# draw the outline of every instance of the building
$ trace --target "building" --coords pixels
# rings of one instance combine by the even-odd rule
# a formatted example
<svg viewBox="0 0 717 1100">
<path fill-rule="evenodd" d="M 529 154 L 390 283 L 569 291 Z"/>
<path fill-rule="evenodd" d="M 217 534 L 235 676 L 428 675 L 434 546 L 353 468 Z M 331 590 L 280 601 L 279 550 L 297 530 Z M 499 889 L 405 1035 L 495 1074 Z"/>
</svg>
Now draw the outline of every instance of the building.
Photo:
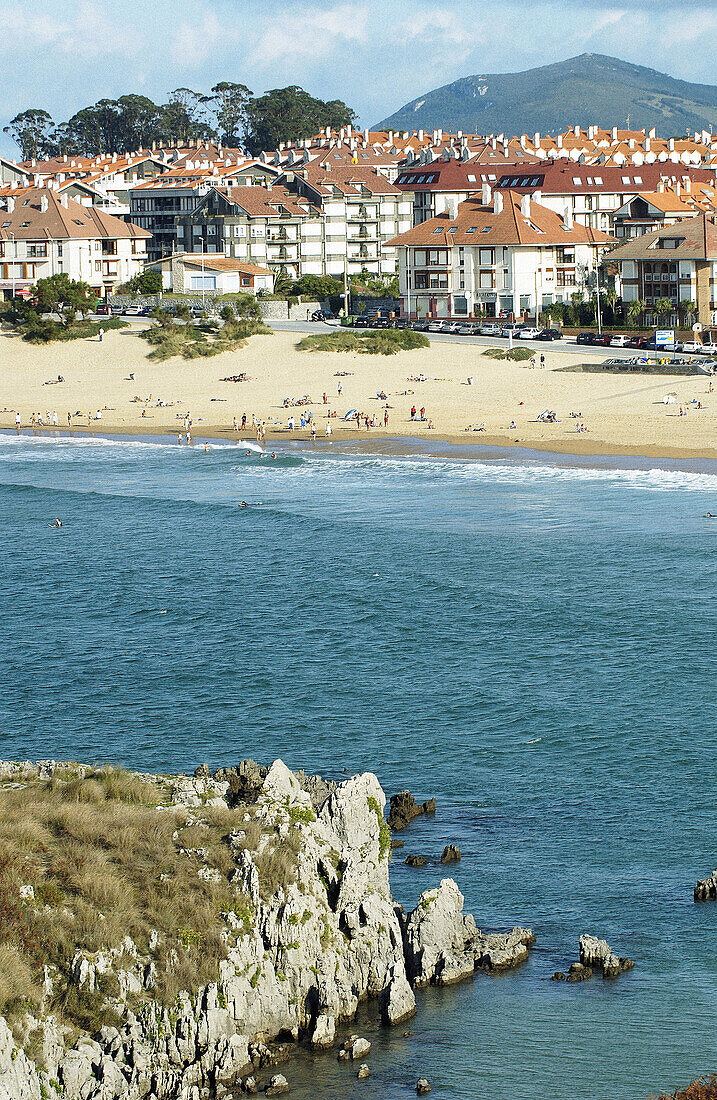
<svg viewBox="0 0 717 1100">
<path fill-rule="evenodd" d="M 211 188 L 222 185 L 230 187 L 245 183 L 260 185 L 275 178 L 278 170 L 250 158 L 225 158 L 229 163 L 186 159 L 181 166 L 172 168 L 154 179 L 141 183 L 129 190 L 130 216 L 134 223 L 149 231 L 151 238 L 148 249 L 149 259 L 154 261 L 180 248 L 191 250 L 187 241 L 178 240 L 176 231 L 178 219 L 191 214 Z"/>
<path fill-rule="evenodd" d="M 163 289 L 177 294 L 202 292 L 220 294 L 241 292 L 256 296 L 259 292 L 272 293 L 274 285 L 274 273 L 268 268 L 243 262 L 230 256 L 214 253 L 175 253 L 159 261 L 148 264 L 145 270 L 161 271 L 163 282 Z"/>
<path fill-rule="evenodd" d="M 221 253 L 251 264 L 270 265 L 273 270 L 283 272 L 295 279 L 304 274 L 324 274 L 324 219 L 319 207 L 289 191 L 285 185 L 267 182 L 266 184 L 211 188 L 208 193 L 199 199 L 193 213 L 176 220 L 177 245 L 189 252 Z"/>
<path fill-rule="evenodd" d="M 681 302 L 696 302 L 698 321 L 706 326 L 717 324 L 717 215 L 703 213 L 627 241 L 611 253 L 610 260 L 619 265 L 623 301 L 627 304 L 634 301 L 643 301 L 648 310 L 661 300 L 670 300 L 676 316 Z"/>
<path fill-rule="evenodd" d="M 326 164 L 310 164 L 296 172 L 287 170 L 274 181 L 258 185 L 246 179 L 243 186 L 233 186 L 233 181 L 215 182 L 204 195 L 196 196 L 194 209 L 176 221 L 176 241 L 187 251 L 219 251 L 297 278 L 310 274 L 340 278 L 368 271 L 374 276 L 396 274 L 398 256 L 386 242 L 411 227 L 413 195 L 400 190 L 376 170 L 348 164 Z"/>
<path fill-rule="evenodd" d="M 10 187 L 0 188 L 0 294 L 7 299 L 15 293 L 26 295 L 38 279 L 65 272 L 72 279 L 86 282 L 100 298 L 112 292 L 117 285 L 125 282 L 144 270 L 148 234 L 145 230 L 110 215 L 95 207 L 86 207 L 49 187 Z"/>
<path fill-rule="evenodd" d="M 596 271 L 602 253 L 612 244 L 612 237 L 574 221 L 568 212 L 564 218 L 526 196 L 509 191 L 494 192 L 485 184 L 480 198 L 471 198 L 458 205 L 454 213 L 447 211 L 389 242 L 399 253 L 399 281 L 402 311 L 412 316 L 464 317 L 478 313 L 494 316 L 500 314 L 533 315 L 556 302 L 567 301 L 587 285 L 591 273 Z"/>
</svg>

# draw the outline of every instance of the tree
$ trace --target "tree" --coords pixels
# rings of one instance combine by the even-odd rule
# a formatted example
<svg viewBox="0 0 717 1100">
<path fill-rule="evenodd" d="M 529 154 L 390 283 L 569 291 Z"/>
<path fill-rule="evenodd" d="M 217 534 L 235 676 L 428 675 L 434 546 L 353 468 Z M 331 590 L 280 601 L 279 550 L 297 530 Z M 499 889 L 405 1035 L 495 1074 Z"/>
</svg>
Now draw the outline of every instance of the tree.
<svg viewBox="0 0 717 1100">
<path fill-rule="evenodd" d="M 247 128 L 245 146 L 252 155 L 256 155 L 263 149 L 274 149 L 282 142 L 310 137 L 323 127 L 341 128 L 354 122 L 357 116 L 346 104 L 338 100 L 326 102 L 311 96 L 299 86 L 290 86 L 285 88 L 268 91 L 263 96 L 252 98 L 247 105 Z"/>
<path fill-rule="evenodd" d="M 253 94 L 245 85 L 225 81 L 217 84 L 211 90 L 211 96 L 204 97 L 203 103 L 214 103 L 214 109 L 220 140 L 224 145 L 232 147 L 239 147 L 247 125 L 247 110 Z"/>
<path fill-rule="evenodd" d="M 679 307 L 684 316 L 686 324 L 690 324 L 690 323 L 696 314 L 698 309 L 697 302 L 690 300 L 681 302 Z"/>
<path fill-rule="evenodd" d="M 49 113 L 42 109 L 35 108 L 26 110 L 13 118 L 7 126 L 3 128 L 3 132 L 9 134 L 20 148 L 22 160 L 39 159 L 47 155 L 47 144 L 53 125 L 53 121 Z"/>
<path fill-rule="evenodd" d="M 628 302 L 627 307 L 627 314 L 631 325 L 635 326 L 637 325 L 645 310 L 645 301 L 638 299 Z"/>
<path fill-rule="evenodd" d="M 79 313 L 83 316 L 95 309 L 97 297 L 86 282 L 71 280 L 68 274 L 62 273 L 38 280 L 35 289 L 36 310 L 41 315 L 45 313 L 56 314 L 60 323 L 67 327 Z"/>
<path fill-rule="evenodd" d="M 163 141 L 176 141 L 185 142 L 196 139 L 206 140 L 216 136 L 215 132 L 209 124 L 206 107 L 209 98 L 188 88 L 174 89 L 169 98 L 169 102 L 161 109 L 160 127 Z"/>
<path fill-rule="evenodd" d="M 157 294 L 162 291 L 163 286 L 162 275 L 158 272 L 153 270 L 149 270 L 141 273 L 133 278 L 128 285 L 131 292 L 147 295 Z"/>
<path fill-rule="evenodd" d="M 343 293 L 343 283 L 338 280 L 328 276 L 304 275 L 293 285 L 293 293 L 299 295 L 320 301 Z"/>
<path fill-rule="evenodd" d="M 656 300 L 654 304 L 654 311 L 659 317 L 663 317 L 672 312 L 676 308 L 670 299 L 664 298 Z"/>
</svg>

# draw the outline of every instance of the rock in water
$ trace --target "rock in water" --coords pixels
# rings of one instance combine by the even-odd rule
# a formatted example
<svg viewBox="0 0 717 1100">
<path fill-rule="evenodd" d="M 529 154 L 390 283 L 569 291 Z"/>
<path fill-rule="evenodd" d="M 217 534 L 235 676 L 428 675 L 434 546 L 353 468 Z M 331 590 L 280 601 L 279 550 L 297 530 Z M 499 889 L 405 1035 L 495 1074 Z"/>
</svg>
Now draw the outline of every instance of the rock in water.
<svg viewBox="0 0 717 1100">
<path fill-rule="evenodd" d="M 413 867 L 423 867 L 428 865 L 428 860 L 421 855 L 409 855 L 404 861 L 406 865 Z"/>
<path fill-rule="evenodd" d="M 416 803 L 412 793 L 406 790 L 391 796 L 390 801 L 390 810 L 388 818 L 388 824 L 392 830 L 403 830 L 415 817 L 425 814 L 436 814 L 436 804 L 435 799 L 430 799 L 420 805 Z"/>
<path fill-rule="evenodd" d="M 443 879 L 439 887 L 423 892 L 416 907 L 407 918 L 405 933 L 406 966 L 409 978 L 418 988 L 431 983 L 442 985 L 453 984 L 472 974 L 476 967 L 491 970 L 508 969 L 527 959 L 529 945 L 535 941 L 531 930 L 516 928 L 505 934 L 487 934 L 478 929 L 472 916 L 463 912 L 464 898 L 453 879 Z"/>
<path fill-rule="evenodd" d="M 348 1052 L 351 1060 L 358 1060 L 368 1055 L 371 1049 L 371 1043 L 363 1037 L 355 1036 L 351 1036 L 344 1045 L 344 1049 Z"/>
<path fill-rule="evenodd" d="M 359 1068 L 357 1075 L 357 1079 L 367 1079 L 370 1075 L 370 1070 L 369 1066 L 364 1062 Z"/>
<path fill-rule="evenodd" d="M 429 1094 L 432 1090 L 430 1083 L 425 1077 L 420 1077 L 416 1084 L 416 1093 L 421 1096 Z"/>
<path fill-rule="evenodd" d="M 581 963 L 572 963 L 569 968 L 568 974 L 565 980 L 572 983 L 587 980 L 592 976 L 593 972 L 591 967 L 585 966 Z"/>
<path fill-rule="evenodd" d="M 317 1017 L 311 1039 L 311 1046 L 316 1050 L 328 1049 L 332 1046 L 335 1040 L 335 1021 L 334 1017 L 326 1014 L 322 1014 Z"/>
<path fill-rule="evenodd" d="M 717 869 L 712 875 L 702 880 L 698 881 L 694 889 L 694 901 L 697 902 L 705 901 L 717 898 Z"/>
<path fill-rule="evenodd" d="M 266 1089 L 266 1096 L 278 1096 L 289 1092 L 290 1088 L 287 1079 L 281 1074 L 273 1075 Z"/>
<path fill-rule="evenodd" d="M 456 845 L 446 845 L 442 853 L 440 860 L 440 864 L 450 864 L 458 862 L 461 860 L 461 851 Z"/>
<path fill-rule="evenodd" d="M 593 968 L 601 971 L 604 978 L 612 978 L 634 967 L 634 961 L 628 958 L 616 956 L 606 941 L 590 935 L 582 935 L 579 942 L 580 952 L 580 963 L 585 967 Z"/>
</svg>

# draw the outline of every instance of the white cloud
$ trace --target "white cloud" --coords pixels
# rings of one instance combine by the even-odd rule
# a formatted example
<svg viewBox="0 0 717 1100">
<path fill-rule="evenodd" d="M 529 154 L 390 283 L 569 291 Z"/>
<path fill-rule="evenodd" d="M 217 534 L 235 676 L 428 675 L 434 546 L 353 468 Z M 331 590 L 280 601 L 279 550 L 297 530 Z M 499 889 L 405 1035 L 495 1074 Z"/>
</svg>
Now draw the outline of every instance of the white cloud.
<svg viewBox="0 0 717 1100">
<path fill-rule="evenodd" d="M 215 52 L 218 45 L 232 36 L 231 31 L 221 25 L 215 13 L 208 13 L 204 17 L 192 22 L 182 22 L 172 34 L 170 54 L 176 65 L 185 65 L 191 68 L 197 68 L 206 62 Z"/>
<path fill-rule="evenodd" d="M 364 43 L 367 39 L 370 12 L 367 4 L 351 3 L 341 3 L 330 8 L 308 7 L 272 18 L 259 37 L 254 50 L 252 60 L 260 66 L 267 67 L 277 62 L 298 58 L 302 61 L 327 58 L 341 45 Z"/>
</svg>

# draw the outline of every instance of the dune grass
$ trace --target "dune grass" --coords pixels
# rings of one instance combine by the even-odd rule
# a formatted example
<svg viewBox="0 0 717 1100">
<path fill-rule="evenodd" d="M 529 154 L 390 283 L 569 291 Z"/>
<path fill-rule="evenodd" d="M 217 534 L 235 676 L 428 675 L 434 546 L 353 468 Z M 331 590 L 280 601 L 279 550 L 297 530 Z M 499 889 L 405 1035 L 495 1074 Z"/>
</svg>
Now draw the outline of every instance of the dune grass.
<svg viewBox="0 0 717 1100">
<path fill-rule="evenodd" d="M 76 951 L 92 954 L 119 947 L 128 935 L 156 966 L 156 985 L 150 996 L 169 1005 L 182 988 L 192 992 L 217 978 L 219 961 L 227 955 L 222 912 L 248 904 L 227 878 L 235 866 L 226 838 L 241 826 L 248 808 L 202 807 L 194 811 L 168 805 L 166 789 L 121 770 L 108 769 L 48 782 L 29 781 L 24 788 L 0 787 L 0 1013 L 12 1016 L 41 1005 L 44 967 L 51 967 L 55 986 L 54 1009 L 71 1025 L 97 1028 L 117 991 L 109 977 L 95 993 L 81 992 L 66 977 Z M 287 881 L 290 871 L 267 867 L 262 878 Z M 217 882 L 198 876 L 202 867 L 217 869 Z M 262 831 L 250 830 L 245 845 L 257 844 Z M 151 948 L 152 932 L 158 933 L 157 943 Z"/>
<path fill-rule="evenodd" d="M 382 329 L 380 330 L 360 332 L 342 330 L 334 333 L 307 336 L 298 342 L 297 349 L 303 351 L 352 352 L 361 354 L 386 355 L 395 354 L 399 351 L 430 347 L 430 342 L 424 334 L 408 329 Z"/>
<path fill-rule="evenodd" d="M 511 349 L 496 347 L 486 349 L 481 353 L 488 357 L 501 360 L 505 359 L 518 362 L 528 360 L 536 354 L 528 348 L 515 347 Z"/>
</svg>

